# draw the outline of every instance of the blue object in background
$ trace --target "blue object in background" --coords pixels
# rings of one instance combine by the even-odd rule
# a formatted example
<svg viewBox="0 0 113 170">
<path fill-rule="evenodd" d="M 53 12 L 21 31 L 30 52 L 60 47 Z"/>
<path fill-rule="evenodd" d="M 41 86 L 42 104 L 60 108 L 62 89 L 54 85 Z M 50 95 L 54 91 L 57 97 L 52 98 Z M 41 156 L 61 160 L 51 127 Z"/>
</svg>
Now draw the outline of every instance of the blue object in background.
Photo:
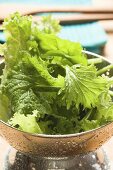
<svg viewBox="0 0 113 170">
<path fill-rule="evenodd" d="M 75 5 L 79 4 L 84 5 L 91 4 L 91 0 L 0 0 L 0 3 L 19 3 L 30 4 L 45 5 L 51 5 L 49 6 L 53 5 L 57 6 L 58 5 L 64 5 L 62 6 L 67 5 L 69 6 L 70 5 L 76 4 Z"/>
<path fill-rule="evenodd" d="M 101 48 L 105 45 L 107 40 L 107 36 L 105 32 L 98 22 L 94 22 L 90 23 L 84 24 L 79 24 L 67 26 L 63 26 L 63 27 L 59 35 L 61 38 L 68 39 L 72 41 L 79 41 L 83 46 L 86 50 L 94 52 L 100 54 L 101 52 Z"/>
<path fill-rule="evenodd" d="M 75 24 L 62 26 L 62 29 L 59 35 L 61 38 L 68 39 L 72 41 L 77 41 L 81 42 L 82 46 L 87 50 L 98 53 L 98 55 L 101 51 L 101 48 L 104 46 L 107 41 L 107 36 L 105 32 L 101 26 L 98 22 L 91 22 L 93 23 Z M 36 0 L 18 0 L 20 1 L 12 0 L 0 0 L 0 3 L 23 3 L 29 5 L 27 4 L 44 5 L 55 6 L 64 5 L 62 6 L 71 5 L 75 5 L 79 4 L 84 5 L 91 5 L 92 0 Z M 5 40 L 4 36 L 1 30 L 0 33 L 0 41 L 2 42 L 6 41 Z M 53 15 L 55 15 L 54 13 Z M 67 13 L 66 14 L 67 16 Z"/>
</svg>

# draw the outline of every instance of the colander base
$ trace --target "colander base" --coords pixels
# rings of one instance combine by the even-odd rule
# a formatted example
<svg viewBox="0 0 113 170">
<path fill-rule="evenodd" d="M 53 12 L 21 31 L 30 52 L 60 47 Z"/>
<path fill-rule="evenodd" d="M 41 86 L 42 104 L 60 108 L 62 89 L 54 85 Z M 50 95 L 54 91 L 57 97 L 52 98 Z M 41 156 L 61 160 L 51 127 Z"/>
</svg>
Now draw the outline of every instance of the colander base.
<svg viewBox="0 0 113 170">
<path fill-rule="evenodd" d="M 40 158 L 38 157 L 36 158 L 25 155 L 17 151 L 11 147 L 10 146 L 6 153 L 4 158 L 3 167 L 2 169 L 5 170 L 57 170 L 55 169 L 60 170 L 110 170 L 110 164 L 106 153 L 102 148 L 94 152 L 92 152 L 86 155 L 78 155 L 74 157 L 56 158 Z"/>
</svg>

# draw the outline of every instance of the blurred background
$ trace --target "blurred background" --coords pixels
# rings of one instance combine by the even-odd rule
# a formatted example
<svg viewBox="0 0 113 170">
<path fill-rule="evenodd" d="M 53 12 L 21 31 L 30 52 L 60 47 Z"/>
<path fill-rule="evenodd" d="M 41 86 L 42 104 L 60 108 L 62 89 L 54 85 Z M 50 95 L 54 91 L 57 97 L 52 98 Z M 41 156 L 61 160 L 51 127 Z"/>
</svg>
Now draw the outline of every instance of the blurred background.
<svg viewBox="0 0 113 170">
<path fill-rule="evenodd" d="M 36 9 L 37 11 L 41 9 L 45 9 L 47 10 L 48 8 L 53 9 L 52 15 L 57 18 L 60 19 L 62 25 L 62 29 L 58 35 L 64 39 L 68 39 L 72 41 L 77 41 L 81 42 L 81 43 L 86 50 L 100 54 L 108 58 L 112 61 L 113 61 L 113 52 L 112 48 L 113 42 L 113 0 L 59 0 L 18 0 L 20 1 L 14 0 L 0 0 L 0 23 L 2 26 L 2 22 L 4 18 L 14 11 L 19 11 L 23 14 L 27 14 L 34 13 L 35 16 L 49 15 L 51 13 L 49 12 L 43 13 L 43 10 L 42 11 L 42 13 L 38 13 L 36 15 Z M 0 35 L 0 42 L 3 43 L 5 42 L 5 38 L 2 30 L 1 28 Z M 68 12 L 63 12 L 58 13 L 54 12 L 54 9 L 58 10 L 59 8 L 64 9 L 71 10 Z M 74 8 L 76 12 L 71 12 Z M 86 7 L 85 12 L 83 7 Z M 77 8 L 78 12 L 76 10 Z"/>
</svg>

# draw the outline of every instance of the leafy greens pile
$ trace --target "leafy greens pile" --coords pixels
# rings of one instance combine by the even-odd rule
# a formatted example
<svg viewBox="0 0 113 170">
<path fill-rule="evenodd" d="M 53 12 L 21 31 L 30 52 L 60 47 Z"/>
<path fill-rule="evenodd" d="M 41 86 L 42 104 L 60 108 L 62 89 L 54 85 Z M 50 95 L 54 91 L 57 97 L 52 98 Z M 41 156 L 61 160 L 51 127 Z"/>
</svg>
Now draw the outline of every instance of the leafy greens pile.
<svg viewBox="0 0 113 170">
<path fill-rule="evenodd" d="M 92 129 L 100 126 L 108 122 L 113 120 L 113 104 L 111 94 L 110 87 L 113 82 L 112 78 L 108 78 L 107 76 L 101 76 L 102 70 L 98 70 L 93 62 L 86 57 L 83 53 L 80 43 L 73 42 L 61 39 L 55 35 L 60 29 L 58 23 L 49 19 L 45 18 L 42 23 L 34 23 L 31 16 L 20 16 L 17 12 L 9 18 L 5 19 L 3 26 L 6 37 L 6 43 L 0 46 L 0 54 L 4 55 L 5 59 L 5 67 L 3 71 L 3 75 L 1 76 L 0 95 L 0 119 L 21 130 L 32 133 L 55 134 L 67 134 L 80 132 Z M 113 67 L 111 64 L 107 69 Z M 106 71 L 105 67 L 103 71 Z"/>
</svg>

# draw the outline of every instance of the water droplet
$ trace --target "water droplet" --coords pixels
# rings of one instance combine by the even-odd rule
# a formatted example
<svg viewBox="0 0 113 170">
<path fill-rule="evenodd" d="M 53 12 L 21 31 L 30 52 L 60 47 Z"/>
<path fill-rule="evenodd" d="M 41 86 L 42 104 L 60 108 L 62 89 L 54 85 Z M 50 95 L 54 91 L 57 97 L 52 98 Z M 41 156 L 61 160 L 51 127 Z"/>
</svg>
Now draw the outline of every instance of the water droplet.
<svg viewBox="0 0 113 170">
<path fill-rule="evenodd" d="M 107 70 L 106 75 L 109 76 L 109 72 Z"/>
<path fill-rule="evenodd" d="M 83 164 L 79 163 L 79 166 L 82 167 L 82 165 Z"/>
</svg>

